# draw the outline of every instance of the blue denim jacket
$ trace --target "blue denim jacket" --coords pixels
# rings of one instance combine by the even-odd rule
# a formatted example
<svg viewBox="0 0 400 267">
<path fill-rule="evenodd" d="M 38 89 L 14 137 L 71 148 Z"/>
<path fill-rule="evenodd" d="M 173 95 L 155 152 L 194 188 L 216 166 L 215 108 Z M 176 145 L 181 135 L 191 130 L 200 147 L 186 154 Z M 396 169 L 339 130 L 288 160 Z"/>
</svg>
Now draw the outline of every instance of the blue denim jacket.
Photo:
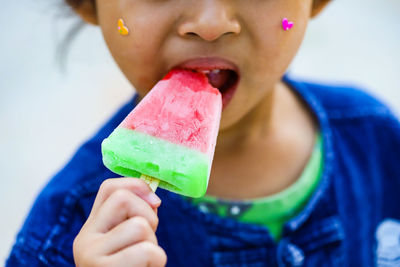
<svg viewBox="0 0 400 267">
<path fill-rule="evenodd" d="M 395 221 L 384 221 L 388 218 L 400 220 L 400 123 L 386 106 L 371 96 L 357 89 L 341 86 L 328 86 L 296 81 L 285 77 L 284 81 L 295 91 L 315 115 L 321 129 L 324 141 L 324 168 L 320 184 L 302 212 L 285 224 L 282 239 L 276 244 L 266 228 L 239 222 L 200 211 L 175 194 L 159 189 L 158 194 L 162 200 L 162 205 L 159 209 L 159 226 L 156 233 L 161 247 L 167 252 L 169 266 L 364 266 L 400 264 L 400 245 L 392 245 L 388 240 L 400 240 L 400 225 Z M 104 167 L 101 157 L 100 144 L 134 107 L 135 98 L 119 110 L 115 115 L 95 136 L 80 147 L 69 163 L 49 182 L 38 197 L 18 236 L 5 266 L 74 266 L 72 247 L 73 240 L 88 217 L 97 192 L 103 180 L 117 176 Z M 386 226 L 376 235 L 379 225 Z"/>
</svg>

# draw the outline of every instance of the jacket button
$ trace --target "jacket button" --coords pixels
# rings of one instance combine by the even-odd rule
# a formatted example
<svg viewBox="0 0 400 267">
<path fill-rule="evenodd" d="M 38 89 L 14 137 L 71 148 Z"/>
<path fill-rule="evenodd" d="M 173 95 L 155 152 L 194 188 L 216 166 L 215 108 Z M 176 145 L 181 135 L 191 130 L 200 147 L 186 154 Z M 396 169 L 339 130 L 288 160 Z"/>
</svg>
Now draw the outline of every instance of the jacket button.
<svg viewBox="0 0 400 267">
<path fill-rule="evenodd" d="M 282 266 L 287 266 L 296 267 L 303 266 L 305 258 L 303 251 L 300 248 L 293 244 L 289 243 L 285 241 L 281 241 L 278 246 L 277 253 L 277 257 L 278 265 L 284 267 Z"/>
</svg>

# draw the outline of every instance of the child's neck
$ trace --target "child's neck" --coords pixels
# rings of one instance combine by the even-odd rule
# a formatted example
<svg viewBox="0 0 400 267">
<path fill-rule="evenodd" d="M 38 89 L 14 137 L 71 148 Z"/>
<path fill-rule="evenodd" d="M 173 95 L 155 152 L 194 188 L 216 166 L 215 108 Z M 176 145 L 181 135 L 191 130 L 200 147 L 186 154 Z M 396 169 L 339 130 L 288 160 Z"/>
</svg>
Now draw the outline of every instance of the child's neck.
<svg viewBox="0 0 400 267">
<path fill-rule="evenodd" d="M 283 190 L 297 180 L 310 156 L 314 142 L 316 129 L 312 116 L 295 94 L 284 83 L 279 83 L 270 95 L 266 96 L 260 104 L 244 118 L 234 126 L 219 133 L 208 190 L 208 194 L 227 198 L 238 199 L 262 197 L 276 193 Z"/>
</svg>

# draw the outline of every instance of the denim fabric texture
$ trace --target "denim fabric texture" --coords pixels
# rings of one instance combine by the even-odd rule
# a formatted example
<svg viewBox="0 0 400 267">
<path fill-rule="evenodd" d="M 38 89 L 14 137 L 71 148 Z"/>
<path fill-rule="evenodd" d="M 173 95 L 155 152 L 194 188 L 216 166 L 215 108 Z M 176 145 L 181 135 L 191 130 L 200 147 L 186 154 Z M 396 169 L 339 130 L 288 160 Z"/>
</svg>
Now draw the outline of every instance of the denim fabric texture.
<svg viewBox="0 0 400 267">
<path fill-rule="evenodd" d="M 311 110 L 319 124 L 324 144 L 324 167 L 320 183 L 302 212 L 285 224 L 282 239 L 276 244 L 265 227 L 237 222 L 232 219 L 219 217 L 210 213 L 203 213 L 178 195 L 161 189 L 156 192 L 163 201 L 158 213 L 160 222 L 156 233 L 161 247 L 166 251 L 168 258 L 167 266 L 217 266 L 222 267 L 253 266 L 376 266 L 378 247 L 375 230 L 385 219 L 400 220 L 400 123 L 387 106 L 367 93 L 350 86 L 325 85 L 296 81 L 285 76 L 284 81 L 289 85 Z M 106 178 L 119 177 L 104 167 L 101 156 L 101 143 L 134 107 L 137 98 L 133 98 L 116 113 L 94 137 L 82 145 L 70 161 L 44 188 L 36 200 L 17 238 L 5 266 L 50 266 L 65 267 L 74 266 L 72 247 L 73 241 L 89 214 L 100 185 Z M 386 256 L 398 252 L 398 246 L 393 253 L 386 251 Z"/>
</svg>

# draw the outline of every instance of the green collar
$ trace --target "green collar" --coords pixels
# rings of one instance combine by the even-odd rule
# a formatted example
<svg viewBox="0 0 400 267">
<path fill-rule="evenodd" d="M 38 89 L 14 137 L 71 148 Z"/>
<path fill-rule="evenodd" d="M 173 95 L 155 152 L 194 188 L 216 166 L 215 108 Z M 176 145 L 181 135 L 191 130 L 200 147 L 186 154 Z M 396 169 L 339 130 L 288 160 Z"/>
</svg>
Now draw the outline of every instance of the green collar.
<svg viewBox="0 0 400 267">
<path fill-rule="evenodd" d="M 314 191 L 319 181 L 321 172 L 323 168 L 323 147 L 321 135 L 317 132 L 316 140 L 312 154 L 307 164 L 298 180 L 288 188 L 280 192 L 270 196 L 248 200 L 239 201 L 235 201 L 224 199 L 220 199 L 216 197 L 207 195 L 201 198 L 195 199 L 189 199 L 192 203 L 198 207 L 201 211 L 213 213 L 223 217 L 230 217 L 242 222 L 263 225 L 268 228 L 275 240 L 279 240 L 281 236 L 284 223 L 300 212 Z"/>
</svg>

